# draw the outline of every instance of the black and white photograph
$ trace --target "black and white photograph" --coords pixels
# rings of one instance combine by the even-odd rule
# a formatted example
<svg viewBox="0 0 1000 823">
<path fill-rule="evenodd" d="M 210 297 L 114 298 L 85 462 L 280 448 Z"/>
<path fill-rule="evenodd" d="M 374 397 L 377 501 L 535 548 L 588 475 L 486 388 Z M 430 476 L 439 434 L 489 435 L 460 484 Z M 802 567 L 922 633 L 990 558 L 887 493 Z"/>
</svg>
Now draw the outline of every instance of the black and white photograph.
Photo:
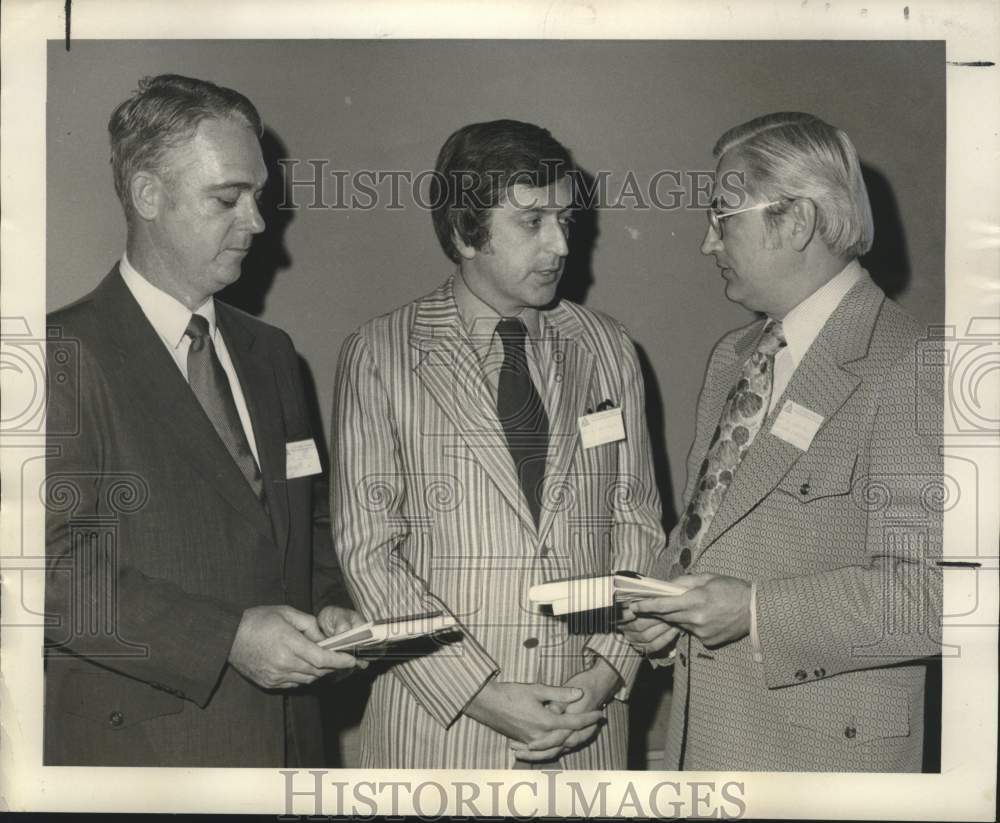
<svg viewBox="0 0 1000 823">
<path fill-rule="evenodd" d="M 240 1 L 202 13 L 192 4 L 13 3 L 5 7 L 3 207 L 3 561 L 1 801 L 9 811 L 253 811 L 284 815 L 767 817 L 995 819 L 1000 324 L 997 191 L 999 10 L 994 3 L 871 3 L 851 9 L 806 1 L 743 4 L 495 3 L 265 6 Z"/>
</svg>

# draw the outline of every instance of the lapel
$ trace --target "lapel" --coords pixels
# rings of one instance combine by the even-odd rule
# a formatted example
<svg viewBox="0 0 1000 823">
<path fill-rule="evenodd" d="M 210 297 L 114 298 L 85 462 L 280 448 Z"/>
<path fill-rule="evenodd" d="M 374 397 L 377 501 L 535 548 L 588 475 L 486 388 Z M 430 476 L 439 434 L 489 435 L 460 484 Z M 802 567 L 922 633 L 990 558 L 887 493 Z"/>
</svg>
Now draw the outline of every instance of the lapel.
<svg viewBox="0 0 1000 823">
<path fill-rule="evenodd" d="M 123 281 L 116 266 L 99 286 L 94 295 L 96 306 L 101 315 L 110 319 L 105 328 L 114 353 L 109 368 L 116 370 L 129 390 L 129 400 L 140 406 L 153 436 L 171 441 L 179 457 L 190 462 L 198 476 L 204 479 L 205 485 L 221 496 L 235 509 L 265 534 L 271 535 L 271 523 L 236 464 L 215 431 L 173 360 Z"/>
<path fill-rule="evenodd" d="M 517 513 L 523 526 L 541 541 L 551 527 L 556 507 L 543 505 L 540 523 L 537 531 L 518 481 L 502 427 L 497 417 L 493 392 L 483 372 L 477 355 L 463 328 L 450 280 L 418 304 L 409 342 L 415 349 L 415 369 L 419 379 L 442 412 L 452 423 L 467 448 L 463 456 L 478 463 Z M 563 484 L 576 447 L 577 437 L 576 417 L 584 408 L 593 358 L 574 338 L 583 328 L 565 308 L 558 307 L 545 314 L 546 338 L 543 343 L 542 357 L 552 370 L 559 368 L 559 380 L 551 379 L 547 395 L 550 432 L 550 443 L 546 463 L 545 486 L 547 499 Z M 556 366 L 558 352 L 564 357 Z"/>
<path fill-rule="evenodd" d="M 258 344 L 255 348 L 256 338 L 251 329 L 242 321 L 239 312 L 216 300 L 216 314 L 248 408 L 260 461 L 269 512 L 272 520 L 275 540 L 282 552 L 287 550 L 289 527 L 289 511 L 287 494 L 284 415 L 272 364 L 265 347 Z"/>
<path fill-rule="evenodd" d="M 702 552 L 751 510 L 774 489 L 805 452 L 770 433 L 785 400 L 790 400 L 820 414 L 824 419 L 817 436 L 862 381 L 852 363 L 867 357 L 872 332 L 884 299 L 883 292 L 866 276 L 850 290 L 830 317 L 796 369 L 790 382 L 767 418 L 736 473 L 733 483 L 710 526 L 702 545 Z M 727 369 L 730 385 L 735 384 L 742 364 L 749 355 L 762 327 L 761 323 L 755 325 L 735 344 L 736 359 Z"/>
<path fill-rule="evenodd" d="M 545 540 L 560 507 L 554 503 L 561 497 L 574 456 L 579 446 L 578 417 L 584 414 L 595 360 L 594 355 L 585 344 L 584 329 L 577 316 L 560 303 L 545 314 L 546 330 L 543 342 L 542 357 L 549 384 L 548 396 L 550 423 L 550 440 L 545 472 L 545 500 L 553 503 L 543 506 L 538 530 L 540 542 Z"/>
</svg>

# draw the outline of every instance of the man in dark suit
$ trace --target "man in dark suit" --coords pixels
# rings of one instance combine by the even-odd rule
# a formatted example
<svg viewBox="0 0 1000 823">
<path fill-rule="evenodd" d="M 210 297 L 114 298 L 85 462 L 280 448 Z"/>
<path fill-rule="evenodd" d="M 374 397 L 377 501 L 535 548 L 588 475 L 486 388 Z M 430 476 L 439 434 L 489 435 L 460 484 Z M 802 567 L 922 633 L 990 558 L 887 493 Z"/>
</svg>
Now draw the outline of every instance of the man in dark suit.
<svg viewBox="0 0 1000 823">
<path fill-rule="evenodd" d="M 874 224 L 857 153 L 846 133 L 806 113 L 776 113 L 734 127 L 716 143 L 716 190 L 701 251 L 718 262 L 727 298 L 762 316 L 723 337 L 709 359 L 688 466 L 685 513 L 671 535 L 662 575 L 692 587 L 682 595 L 640 601 L 627 610 L 625 632 L 639 650 L 658 653 L 677 641 L 673 697 L 664 764 L 667 769 L 765 771 L 919 771 L 921 767 L 925 660 L 940 651 L 942 510 L 946 494 L 939 438 L 943 415 L 941 390 L 919 366 L 919 325 L 877 287 L 856 259 L 872 248 Z"/>
<path fill-rule="evenodd" d="M 306 686 L 330 671 L 358 665 L 350 655 L 325 651 L 313 642 L 324 637 L 314 611 L 312 584 L 322 603 L 331 583 L 328 573 L 312 574 L 311 476 L 320 471 L 293 345 L 286 334 L 212 299 L 214 294 L 237 279 L 254 235 L 265 229 L 256 203 L 267 177 L 258 140 L 263 128 L 257 111 L 242 94 L 200 80 L 168 75 L 143 79 L 136 94 L 117 107 L 109 123 L 112 168 L 127 222 L 127 252 L 93 292 L 49 317 L 49 393 L 48 404 L 45 765 L 258 766 L 322 764 L 317 701 Z M 319 616 L 327 632 L 356 625 L 357 614 L 327 605 Z"/>
</svg>

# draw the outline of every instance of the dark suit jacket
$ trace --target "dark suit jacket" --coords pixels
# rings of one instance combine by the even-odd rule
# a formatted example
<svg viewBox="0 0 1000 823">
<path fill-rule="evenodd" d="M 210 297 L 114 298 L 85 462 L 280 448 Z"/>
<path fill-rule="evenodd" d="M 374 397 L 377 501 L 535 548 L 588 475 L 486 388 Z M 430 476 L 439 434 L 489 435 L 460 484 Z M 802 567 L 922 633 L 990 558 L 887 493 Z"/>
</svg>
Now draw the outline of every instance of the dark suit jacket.
<svg viewBox="0 0 1000 823">
<path fill-rule="evenodd" d="M 242 677 L 226 660 L 242 613 L 247 607 L 283 603 L 312 612 L 311 478 L 286 479 L 285 443 L 312 437 L 294 349 L 287 335 L 219 302 L 216 313 L 250 411 L 269 508 L 264 511 L 163 345 L 115 268 L 89 296 L 49 316 L 49 395 L 48 402 L 45 765 L 278 766 L 287 763 L 320 763 L 322 756 L 317 705 L 313 694 L 267 692 Z"/>
</svg>

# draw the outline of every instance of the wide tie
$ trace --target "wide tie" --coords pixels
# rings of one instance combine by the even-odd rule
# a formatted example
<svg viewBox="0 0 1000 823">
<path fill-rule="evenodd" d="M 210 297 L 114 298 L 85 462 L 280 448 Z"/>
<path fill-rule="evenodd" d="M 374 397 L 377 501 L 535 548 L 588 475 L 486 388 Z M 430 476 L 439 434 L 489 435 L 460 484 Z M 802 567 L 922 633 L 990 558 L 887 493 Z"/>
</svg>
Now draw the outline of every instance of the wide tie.
<svg viewBox="0 0 1000 823">
<path fill-rule="evenodd" d="M 526 329 L 522 321 L 516 318 L 502 318 L 496 328 L 504 347 L 504 359 L 499 375 L 497 395 L 497 415 L 505 433 L 507 444 L 517 472 L 518 479 L 536 526 L 539 526 L 544 486 L 544 475 L 548 444 L 549 423 L 543 403 L 530 376 L 525 349 Z"/>
<path fill-rule="evenodd" d="M 691 562 L 693 553 L 698 550 L 733 481 L 734 474 L 762 426 L 768 412 L 772 393 L 774 357 L 777 351 L 786 345 L 781 323 L 772 319 L 766 323 L 754 352 L 743 365 L 740 378 L 729 394 L 699 473 L 695 494 L 683 515 L 679 530 L 680 569 L 671 569 L 671 576 L 686 571 Z"/>
<path fill-rule="evenodd" d="M 202 316 L 193 314 L 184 333 L 191 338 L 187 359 L 188 378 L 191 388 L 212 424 L 257 497 L 263 502 L 264 488 L 261 473 L 251 450 L 236 407 L 229 381 L 216 353 L 209 331 L 208 321 Z"/>
</svg>

